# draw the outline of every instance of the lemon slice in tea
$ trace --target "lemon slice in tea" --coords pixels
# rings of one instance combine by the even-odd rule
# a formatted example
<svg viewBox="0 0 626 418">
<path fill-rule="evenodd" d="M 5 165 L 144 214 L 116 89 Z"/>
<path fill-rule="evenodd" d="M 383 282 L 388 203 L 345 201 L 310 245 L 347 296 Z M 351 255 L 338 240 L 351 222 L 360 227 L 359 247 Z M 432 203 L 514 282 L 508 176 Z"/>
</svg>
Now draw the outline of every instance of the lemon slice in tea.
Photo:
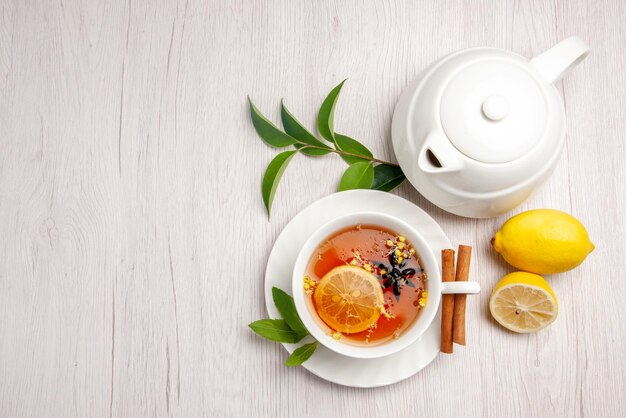
<svg viewBox="0 0 626 418">
<path fill-rule="evenodd" d="M 501 325 L 510 330 L 520 333 L 534 332 L 543 329 L 556 319 L 558 310 L 557 300 L 552 290 L 542 276 L 525 272 L 516 272 L 503 277 L 494 290 L 491 296 L 489 305 L 492 315 Z"/>
<path fill-rule="evenodd" d="M 341 266 L 333 269 L 324 276 L 317 285 L 314 295 L 314 300 L 317 313 L 326 324 L 334 330 L 347 334 L 357 333 L 366 330 L 377 322 L 381 314 L 381 309 L 384 305 L 384 299 L 381 286 L 377 278 L 371 273 L 359 267 L 351 266 Z"/>
</svg>

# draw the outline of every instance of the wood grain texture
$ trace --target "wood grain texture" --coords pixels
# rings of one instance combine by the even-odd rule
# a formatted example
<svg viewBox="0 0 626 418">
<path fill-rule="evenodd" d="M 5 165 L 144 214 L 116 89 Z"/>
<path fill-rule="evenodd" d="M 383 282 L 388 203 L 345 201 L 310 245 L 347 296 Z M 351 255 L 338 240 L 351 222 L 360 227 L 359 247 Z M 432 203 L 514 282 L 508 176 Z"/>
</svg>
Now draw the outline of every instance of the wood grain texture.
<svg viewBox="0 0 626 418">
<path fill-rule="evenodd" d="M 623 51 L 626 3 L 620 0 L 492 1 L 286 1 L 265 2 L 221 0 L 32 1 L 4 0 L 0 10 L 0 417 L 120 417 L 165 416 L 189 417 L 424 416 L 625 417 L 626 401 L 622 395 L 626 370 L 625 260 L 626 160 L 626 57 Z M 280 97 L 307 126 L 314 127 L 316 111 L 328 90 L 347 77 L 335 118 L 337 130 L 362 140 L 378 156 L 391 159 L 390 124 L 395 103 L 406 84 L 432 60 L 460 48 L 490 44 L 532 57 L 573 33 L 588 41 L 593 53 L 558 85 L 566 106 L 568 135 L 565 153 L 551 179 L 518 210 L 543 207 L 563 209 L 584 221 L 597 249 L 577 270 L 549 278 L 560 301 L 559 318 L 549 329 L 534 335 L 515 335 L 500 328 L 488 317 L 487 300 L 497 279 L 511 270 L 489 247 L 489 238 L 507 217 L 485 220 L 464 219 L 442 212 L 404 183 L 397 193 L 421 206 L 440 223 L 454 244 L 473 245 L 472 277 L 482 283 L 483 293 L 467 302 L 467 344 L 403 383 L 386 388 L 359 390 L 332 385 L 302 370 L 282 366 L 287 354 L 280 346 L 255 337 L 245 325 L 265 314 L 262 292 L 266 256 L 282 227 L 303 207 L 335 190 L 344 165 L 338 157 L 299 158 L 287 169 L 268 224 L 259 190 L 262 172 L 275 153 L 255 136 L 245 103 L 248 93 L 263 112 L 278 122 Z M 444 389 L 455 393 L 442 398 Z"/>
</svg>

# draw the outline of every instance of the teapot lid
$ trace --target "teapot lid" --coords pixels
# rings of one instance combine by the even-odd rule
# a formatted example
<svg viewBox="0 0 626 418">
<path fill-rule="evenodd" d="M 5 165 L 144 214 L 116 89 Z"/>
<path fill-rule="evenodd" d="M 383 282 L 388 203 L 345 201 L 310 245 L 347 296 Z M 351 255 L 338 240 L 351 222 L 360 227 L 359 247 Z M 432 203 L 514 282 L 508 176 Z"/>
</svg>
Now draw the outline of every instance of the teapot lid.
<svg viewBox="0 0 626 418">
<path fill-rule="evenodd" d="M 488 59 L 471 63 L 456 73 L 444 88 L 440 105 L 440 117 L 442 126 L 448 138 L 455 147 L 469 158 L 486 163 L 504 163 L 518 159 L 527 154 L 542 138 L 548 119 L 548 104 L 542 84 L 523 64 L 503 59 Z"/>
</svg>

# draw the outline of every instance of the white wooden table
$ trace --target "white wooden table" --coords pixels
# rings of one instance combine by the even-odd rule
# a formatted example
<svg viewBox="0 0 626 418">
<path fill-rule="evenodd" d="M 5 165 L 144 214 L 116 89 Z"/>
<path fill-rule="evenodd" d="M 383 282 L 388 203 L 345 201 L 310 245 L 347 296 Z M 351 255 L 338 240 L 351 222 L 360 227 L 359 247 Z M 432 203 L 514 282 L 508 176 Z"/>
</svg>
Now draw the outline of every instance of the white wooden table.
<svg viewBox="0 0 626 418">
<path fill-rule="evenodd" d="M 0 417 L 282 416 L 289 417 L 322 416 L 524 416 L 626 416 L 626 344 L 626 222 L 626 59 L 624 55 L 625 1 L 498 1 L 270 2 L 183 0 L 94 2 L 4 0 L 0 6 Z M 403 88 L 428 62 L 459 48 L 488 44 L 532 56 L 574 33 L 589 42 L 593 53 L 559 85 L 567 111 L 568 145 L 552 179 L 519 210 L 544 207 L 567 210 L 585 223 L 597 249 L 579 269 L 549 279 L 560 301 L 559 319 L 548 329 L 535 335 L 513 335 L 491 321 L 486 304 L 494 283 L 511 269 L 488 247 L 491 235 L 507 217 L 472 221 L 443 213 L 405 183 L 396 193 L 420 205 L 439 222 L 454 243 L 474 244 L 476 257 L 471 272 L 485 290 L 468 304 L 468 346 L 437 360 L 424 371 L 402 383 L 381 389 L 359 390 L 332 385 L 302 370 L 284 367 L 284 348 L 254 336 L 246 324 L 265 315 L 262 293 L 265 261 L 279 231 L 300 209 L 335 190 L 345 163 L 335 157 L 299 158 L 287 170 L 268 223 L 260 195 L 261 174 L 276 151 L 261 143 L 250 124 L 246 99 L 247 94 L 276 122 L 280 97 L 311 128 L 324 95 L 343 78 L 348 78 L 336 113 L 336 128 L 361 140 L 379 156 L 391 159 L 390 124 L 394 105 Z"/>
</svg>

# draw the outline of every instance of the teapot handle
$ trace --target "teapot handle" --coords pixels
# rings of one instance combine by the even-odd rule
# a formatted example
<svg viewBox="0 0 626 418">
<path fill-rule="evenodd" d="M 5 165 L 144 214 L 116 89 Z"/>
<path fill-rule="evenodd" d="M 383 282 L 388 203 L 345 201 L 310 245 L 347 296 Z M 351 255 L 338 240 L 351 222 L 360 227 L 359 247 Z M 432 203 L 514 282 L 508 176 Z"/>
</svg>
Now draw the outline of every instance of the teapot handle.
<svg viewBox="0 0 626 418">
<path fill-rule="evenodd" d="M 463 168 L 464 164 L 458 152 L 449 141 L 449 139 L 441 132 L 435 130 L 428 133 L 418 157 L 418 167 L 425 173 L 433 174 L 455 172 L 459 171 Z"/>
<path fill-rule="evenodd" d="M 566 39 L 562 41 L 548 50 L 530 60 L 530 64 L 536 68 L 545 80 L 549 83 L 553 83 L 557 81 L 583 60 L 589 54 L 589 48 L 587 44 L 579 38 L 574 36 Z"/>
</svg>

